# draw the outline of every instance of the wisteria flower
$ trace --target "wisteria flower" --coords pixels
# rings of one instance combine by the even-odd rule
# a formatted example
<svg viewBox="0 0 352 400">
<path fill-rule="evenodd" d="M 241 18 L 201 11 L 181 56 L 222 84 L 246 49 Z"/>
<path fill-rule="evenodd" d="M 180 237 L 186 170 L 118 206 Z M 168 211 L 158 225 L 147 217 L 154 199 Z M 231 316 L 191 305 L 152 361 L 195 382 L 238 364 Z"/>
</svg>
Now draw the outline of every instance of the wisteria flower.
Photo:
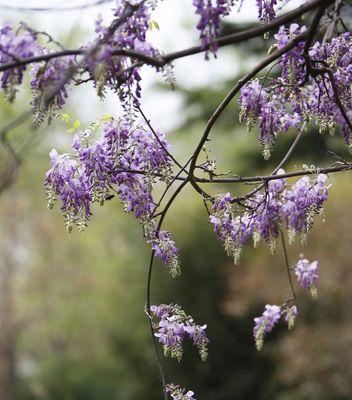
<svg viewBox="0 0 352 400">
<path fill-rule="evenodd" d="M 190 390 L 186 391 L 183 387 L 182 389 L 179 385 L 172 384 L 168 384 L 166 389 L 167 393 L 171 396 L 172 400 L 197 400 L 194 396 L 194 392 Z"/>
<path fill-rule="evenodd" d="M 165 356 L 171 355 L 171 357 L 181 360 L 183 352 L 182 344 L 184 339 L 188 337 L 198 349 L 201 358 L 204 362 L 208 355 L 208 351 L 207 347 L 209 340 L 205 333 L 206 325 L 197 325 L 190 316 L 186 315 L 180 306 L 172 304 L 168 305 L 163 304 L 158 306 L 152 306 L 151 311 L 154 316 L 161 320 L 155 324 L 156 331 L 155 335 L 163 346 Z"/>
<path fill-rule="evenodd" d="M 294 271 L 298 281 L 302 288 L 310 291 L 314 299 L 317 299 L 317 285 L 319 276 L 318 273 L 318 261 L 311 262 L 307 259 L 301 258 L 294 267 Z"/>
<path fill-rule="evenodd" d="M 266 305 L 263 313 L 261 317 L 254 318 L 254 324 L 253 334 L 258 352 L 262 349 L 264 342 L 264 338 L 266 334 L 271 332 L 274 327 L 280 320 L 282 314 L 282 310 L 280 306 L 274 305 Z"/>
</svg>

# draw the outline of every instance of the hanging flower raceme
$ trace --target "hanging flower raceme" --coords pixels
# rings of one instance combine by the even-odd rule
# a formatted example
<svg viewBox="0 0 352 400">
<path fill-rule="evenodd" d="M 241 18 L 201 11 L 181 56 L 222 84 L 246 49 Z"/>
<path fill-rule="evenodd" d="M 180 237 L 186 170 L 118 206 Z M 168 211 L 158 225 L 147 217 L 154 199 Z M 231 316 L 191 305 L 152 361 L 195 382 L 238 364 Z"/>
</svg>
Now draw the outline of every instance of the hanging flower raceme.
<svg viewBox="0 0 352 400">
<path fill-rule="evenodd" d="M 289 330 L 293 329 L 295 325 L 296 319 L 298 314 L 298 310 L 296 305 L 294 305 L 290 307 L 286 307 L 285 310 L 284 315 L 285 313 L 285 322 L 287 323 L 288 327 Z"/>
<path fill-rule="evenodd" d="M 155 208 L 155 204 L 152 194 L 153 184 L 158 176 L 160 180 L 168 180 L 171 172 L 171 161 L 167 152 L 168 144 L 163 133 L 159 131 L 153 132 L 148 128 L 138 125 L 134 126 L 123 120 L 115 120 L 109 117 L 105 117 L 85 130 L 79 130 L 79 121 L 75 122 L 68 132 L 74 132 L 73 153 L 60 155 L 54 150 L 50 153 L 51 161 L 51 168 L 46 175 L 45 182 L 50 207 L 54 206 L 54 202 L 58 197 L 61 202 L 61 209 L 65 217 L 67 228 L 70 232 L 75 224 L 81 230 L 85 228 L 92 214 L 91 209 L 92 203 L 104 204 L 105 200 L 110 198 L 115 191 L 119 195 L 124 205 L 124 210 L 134 214 L 136 218 L 140 219 L 143 226 L 152 225 L 152 214 Z M 168 267 L 175 277 L 179 272 L 178 251 L 168 232 L 162 231 L 156 234 L 156 228 L 144 229 L 148 241 L 152 246 L 156 254 Z M 100 127 L 103 131 L 102 136 L 96 137 Z"/>
<path fill-rule="evenodd" d="M 133 101 L 137 101 L 141 96 L 141 92 L 139 67 L 132 67 L 136 60 L 133 56 L 125 54 L 126 51 L 135 52 L 147 56 L 156 56 L 157 52 L 147 40 L 147 32 L 149 27 L 150 17 L 150 11 L 146 3 L 141 2 L 135 9 L 130 17 L 123 21 L 112 34 L 103 25 L 103 21 L 100 14 L 95 23 L 95 30 L 97 34 L 97 41 L 103 42 L 98 48 L 86 61 L 86 67 L 92 78 L 99 95 L 103 96 L 107 87 L 118 93 L 126 108 L 129 103 L 127 100 L 133 92 L 134 97 Z M 131 9 L 132 5 L 129 1 L 118 1 L 114 12 L 115 22 L 120 20 Z"/>
<path fill-rule="evenodd" d="M 257 350 L 259 351 L 263 348 L 265 336 L 273 330 L 273 329 L 278 323 L 281 317 L 283 317 L 287 323 L 288 329 L 292 329 L 294 327 L 296 318 L 298 314 L 298 310 L 295 305 L 291 306 L 285 304 L 281 306 L 273 305 L 266 305 L 263 314 L 259 317 L 254 318 L 254 323 L 253 334 Z"/>
<path fill-rule="evenodd" d="M 254 323 L 255 323 L 253 331 L 253 335 L 255 339 L 256 346 L 258 350 L 261 350 L 263 346 L 264 340 L 265 335 L 271 332 L 280 319 L 282 312 L 281 307 L 274 305 L 266 305 L 263 313 L 261 317 L 254 318 Z"/>
<path fill-rule="evenodd" d="M 281 71 L 281 82 L 291 86 L 288 86 L 285 94 L 291 95 L 294 90 L 299 91 L 298 86 L 294 86 L 296 82 L 304 83 L 306 76 L 306 70 L 304 54 L 303 54 L 305 42 L 301 41 L 291 50 L 287 52 L 282 56 L 280 61 Z M 291 24 L 289 29 L 282 25 L 274 36 L 277 42 L 278 49 L 280 49 L 287 45 L 291 40 L 306 31 L 306 26 L 299 27 L 298 24 Z"/>
<path fill-rule="evenodd" d="M 266 23 L 271 21 L 272 20 L 276 17 L 276 14 L 275 7 L 277 3 L 277 0 L 256 0 L 256 3 L 258 11 L 258 18 L 262 23 Z"/>
<path fill-rule="evenodd" d="M 183 387 L 182 389 L 179 385 L 172 384 L 168 384 L 166 390 L 169 395 L 172 399 L 173 400 L 197 400 L 194 396 L 194 392 L 190 390 L 186 391 Z"/>
<path fill-rule="evenodd" d="M 290 243 L 299 233 L 304 241 L 306 235 L 312 228 L 315 216 L 323 213 L 323 205 L 328 197 L 328 187 L 325 183 L 326 175 L 320 174 L 314 177 L 304 177 L 298 180 L 292 187 L 288 187 L 286 178 L 276 179 L 269 182 L 266 192 L 258 193 L 245 203 L 247 211 L 240 210 L 229 193 L 217 196 L 214 202 L 210 219 L 218 239 L 223 242 L 227 254 L 233 257 L 237 265 L 243 247 L 252 239 L 255 246 L 261 239 L 270 245 L 272 251 L 276 249 L 276 244 L 281 228 L 286 228 L 288 232 Z M 284 170 L 279 170 L 278 175 L 283 174 Z"/>
<path fill-rule="evenodd" d="M 0 29 L 0 65 L 3 65 L 40 54 L 40 47 L 37 42 L 35 34 L 27 29 L 25 24 L 21 23 L 19 27 L 15 28 L 9 23 L 5 23 Z M 13 101 L 15 97 L 17 89 L 17 86 L 21 84 L 23 80 L 23 75 L 28 66 L 22 65 L 3 71 L 1 77 L 1 87 L 4 91 L 8 100 Z"/>
<path fill-rule="evenodd" d="M 157 331 L 155 335 L 163 346 L 165 356 L 169 355 L 179 361 L 181 360 L 183 353 L 182 343 L 188 337 L 198 349 L 201 358 L 204 362 L 208 355 L 208 351 L 207 346 L 209 341 L 205 333 L 206 325 L 196 325 L 192 318 L 185 313 L 179 305 L 168 304 L 170 305 L 163 304 L 158 306 L 152 306 L 151 311 L 154 317 L 158 318 L 160 322 L 154 323 L 154 327 Z"/>
<path fill-rule="evenodd" d="M 32 105 L 35 122 L 40 124 L 47 114 L 50 122 L 53 113 L 61 109 L 65 104 L 68 95 L 67 88 L 72 83 L 76 65 L 74 56 L 65 56 L 67 57 L 54 58 L 43 64 L 35 64 L 31 71 L 31 86 L 33 93 Z"/>
<path fill-rule="evenodd" d="M 210 217 L 210 222 L 214 225 L 214 229 L 219 240 L 223 241 L 225 249 L 228 255 L 232 256 L 236 265 L 238 263 L 242 248 L 244 246 L 248 243 L 253 233 L 253 221 L 246 215 L 237 215 L 236 210 L 233 205 L 230 193 L 217 196 L 213 205 L 212 214 Z"/>
<path fill-rule="evenodd" d="M 350 94 L 352 89 L 352 39 L 351 34 L 348 32 L 334 38 L 329 42 L 321 43 L 317 42 L 308 51 L 309 61 L 304 53 L 305 41 L 298 42 L 295 47 L 281 56 L 280 63 L 281 70 L 279 78 L 269 78 L 260 82 L 255 78 L 242 87 L 239 102 L 241 108 L 240 121 L 246 124 L 249 130 L 254 127 L 255 122 L 259 121 L 259 140 L 263 148 L 264 157 L 268 158 L 275 142 L 278 133 L 286 131 L 292 127 L 297 129 L 303 121 L 310 122 L 315 121 L 318 125 L 321 133 L 328 132 L 332 134 L 338 129 L 342 132 L 346 144 L 351 145 L 351 131 L 349 122 L 352 118 L 352 98 Z M 275 47 L 282 50 L 291 40 L 306 31 L 306 27 L 292 24 L 287 28 L 282 25 L 274 36 L 277 42 Z M 307 61 L 310 68 L 321 72 L 312 78 L 308 73 Z M 337 95 L 340 101 L 335 101 Z M 264 82 L 270 83 L 266 86 Z"/>
<path fill-rule="evenodd" d="M 346 144 L 351 145 L 351 130 L 337 103 L 335 99 L 337 94 L 348 118 L 350 121 L 352 117 L 351 107 L 352 107 L 351 89 L 352 85 L 352 54 L 351 50 L 352 42 L 352 37 L 349 31 L 343 34 L 334 38 L 329 42 L 323 44 L 318 42 L 310 49 L 309 54 L 313 66 L 317 68 L 323 67 L 326 70 L 330 70 L 330 74 L 324 73 L 320 79 L 316 79 L 313 83 L 314 96 L 310 96 L 309 87 L 305 88 L 305 98 L 310 107 L 309 111 L 316 120 L 322 133 L 327 132 L 334 133 L 336 128 L 340 127 L 344 136 Z"/>
<path fill-rule="evenodd" d="M 294 271 L 298 281 L 302 288 L 310 291 L 313 299 L 317 299 L 318 294 L 317 290 L 318 276 L 318 261 L 309 262 L 307 259 L 301 258 L 294 267 Z"/>
<path fill-rule="evenodd" d="M 287 111 L 282 100 L 282 95 L 268 90 L 256 79 L 251 81 L 241 89 L 241 94 L 239 98 L 239 103 L 241 108 L 240 115 L 240 122 L 245 123 L 249 131 L 252 129 L 256 121 L 259 120 L 259 140 L 263 150 L 264 159 L 270 158 L 271 151 L 276 141 L 276 134 L 283 131 L 288 131 L 291 127 L 298 128 L 301 119 L 298 113 L 291 113 Z"/>
<path fill-rule="evenodd" d="M 234 3 L 234 0 L 193 0 L 193 5 L 195 6 L 196 12 L 200 17 L 200 19 L 197 25 L 197 28 L 200 32 L 200 36 L 202 48 L 207 50 L 206 54 L 206 58 L 208 58 L 208 51 L 212 52 L 216 57 L 216 52 L 218 48 L 217 44 L 213 41 L 218 37 L 220 29 L 220 23 L 221 17 L 228 15 Z"/>
<path fill-rule="evenodd" d="M 148 237 L 148 243 L 151 244 L 156 256 L 167 266 L 173 278 L 181 274 L 180 267 L 179 254 L 179 250 L 172 239 L 171 233 L 165 231 L 161 231 L 153 230 Z"/>
</svg>

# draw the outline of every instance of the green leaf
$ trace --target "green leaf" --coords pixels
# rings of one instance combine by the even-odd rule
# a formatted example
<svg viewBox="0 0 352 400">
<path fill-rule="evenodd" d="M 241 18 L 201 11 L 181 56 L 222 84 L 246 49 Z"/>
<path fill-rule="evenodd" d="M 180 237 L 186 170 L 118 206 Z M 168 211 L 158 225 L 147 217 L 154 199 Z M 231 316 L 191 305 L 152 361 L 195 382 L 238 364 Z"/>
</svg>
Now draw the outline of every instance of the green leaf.
<svg viewBox="0 0 352 400">
<path fill-rule="evenodd" d="M 69 114 L 60 113 L 56 115 L 56 118 L 60 120 L 65 122 L 69 122 L 71 118 Z"/>
<path fill-rule="evenodd" d="M 101 120 L 103 121 L 107 121 L 112 119 L 112 117 L 108 114 L 104 114 L 106 115 L 102 116 Z"/>
</svg>

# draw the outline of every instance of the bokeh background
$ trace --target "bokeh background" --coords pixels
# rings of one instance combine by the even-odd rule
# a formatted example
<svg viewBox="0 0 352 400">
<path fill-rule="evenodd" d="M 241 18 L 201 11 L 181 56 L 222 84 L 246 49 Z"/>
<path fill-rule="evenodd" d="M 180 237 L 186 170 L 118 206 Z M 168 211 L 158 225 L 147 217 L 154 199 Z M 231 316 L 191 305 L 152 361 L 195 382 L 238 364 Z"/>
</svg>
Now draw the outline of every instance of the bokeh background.
<svg viewBox="0 0 352 400">
<path fill-rule="evenodd" d="M 35 131 L 25 122 L 7 137 L 23 157 L 15 178 L 0 194 L 0 400 L 154 400 L 160 398 L 157 370 L 147 320 L 144 312 L 148 251 L 137 220 L 122 212 L 119 200 L 113 199 L 102 208 L 96 207 L 91 223 L 84 233 L 66 233 L 60 210 L 48 211 L 42 180 L 49 165 L 48 152 L 54 147 L 61 151 L 69 150 L 71 139 L 61 121 L 54 122 Z M 210 356 L 206 364 L 199 361 L 196 352 L 189 346 L 181 363 L 165 360 L 168 381 L 193 389 L 200 400 L 350 400 L 352 396 L 351 232 L 352 202 L 351 177 L 347 172 L 330 177 L 331 189 L 324 222 L 318 220 L 305 248 L 298 243 L 289 247 L 289 262 L 293 263 L 301 254 L 320 261 L 319 301 L 315 303 L 304 293 L 298 290 L 300 315 L 294 330 L 288 333 L 285 326 L 279 326 L 268 338 L 262 352 L 256 352 L 251 334 L 253 317 L 261 313 L 265 303 L 279 303 L 288 297 L 289 290 L 281 246 L 273 257 L 265 245 L 245 249 L 240 266 L 234 267 L 212 232 L 201 200 L 187 189 L 175 204 L 165 223 L 181 249 L 182 277 L 172 280 L 164 266 L 156 264 L 153 286 L 152 302 L 178 302 L 200 323 L 207 323 L 210 340 Z M 208 117 L 230 87 L 264 53 L 268 45 L 261 38 L 219 52 L 218 59 L 204 62 L 202 55 L 175 62 L 176 91 L 172 91 L 152 70 L 145 69 L 143 108 L 155 125 L 167 131 L 175 153 L 179 159 L 186 160 L 200 135 Z M 255 132 L 249 134 L 238 123 L 238 106 L 233 102 L 215 127 L 210 144 L 212 156 L 217 160 L 219 170 L 245 175 L 269 172 L 279 161 L 294 138 L 294 131 L 281 135 L 270 163 L 263 161 Z M 38 13 L 1 9 L 0 22 L 24 20 L 38 29 L 46 29 L 70 48 L 91 39 L 95 15 L 99 12 L 109 18 L 111 4 L 78 12 Z M 175 50 L 198 42 L 191 2 L 187 0 L 164 0 L 155 15 L 161 31 L 151 33 L 151 41 L 166 51 Z M 342 138 L 321 135 L 314 128 L 305 135 L 286 169 L 301 168 L 303 164 L 322 164 L 332 162 L 332 152 L 348 157 Z M 117 115 L 120 111 L 117 99 L 110 93 L 104 103 L 98 100 L 92 87 L 74 87 L 65 111 L 86 123 L 105 113 Z M 25 89 L 20 91 L 17 101 L 12 106 L 0 99 L 0 126 L 29 108 L 30 92 Z M 254 3 L 246 0 L 241 12 L 224 25 L 224 33 L 252 25 L 255 16 Z M 3 145 L 0 150 L 0 176 L 4 176 L 13 161 Z M 70 1 L 28 1 L 28 5 L 69 5 Z M 219 186 L 207 190 L 241 192 L 249 188 Z M 27 1 L 2 2 L 12 6 L 26 6 Z"/>
</svg>

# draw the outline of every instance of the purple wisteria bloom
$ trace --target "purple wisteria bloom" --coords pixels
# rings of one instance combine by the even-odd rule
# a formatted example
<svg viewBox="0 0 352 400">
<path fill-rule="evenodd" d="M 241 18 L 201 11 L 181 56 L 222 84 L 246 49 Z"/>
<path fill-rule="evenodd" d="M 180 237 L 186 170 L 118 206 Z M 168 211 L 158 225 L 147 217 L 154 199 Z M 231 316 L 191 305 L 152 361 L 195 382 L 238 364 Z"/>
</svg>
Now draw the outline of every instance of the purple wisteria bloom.
<svg viewBox="0 0 352 400">
<path fill-rule="evenodd" d="M 152 221 L 152 214 L 155 209 L 155 204 L 152 194 L 153 184 L 156 175 L 160 176 L 160 180 L 167 180 L 171 170 L 171 161 L 167 151 L 168 145 L 164 133 L 156 130 L 157 139 L 150 129 L 140 125 L 135 126 L 126 121 L 109 119 L 82 131 L 76 130 L 72 146 L 73 150 L 72 154 L 59 155 L 55 149 L 50 153 L 51 161 L 51 169 L 47 172 L 45 180 L 48 196 L 49 206 L 52 207 L 56 198 L 61 200 L 61 209 L 65 217 L 67 228 L 70 232 L 75 224 L 81 230 L 85 228 L 91 215 L 91 203 L 98 203 L 102 205 L 112 192 L 117 192 L 124 205 L 124 210 L 135 215 L 141 222 L 144 228 L 146 238 L 151 245 L 157 257 L 166 264 L 173 276 L 179 275 L 178 250 L 169 232 L 163 231 L 157 232 Z M 103 132 L 101 137 L 96 137 L 98 126 L 102 126 Z"/>
<path fill-rule="evenodd" d="M 186 391 L 183 387 L 182 389 L 179 385 L 172 384 L 168 384 L 166 389 L 172 400 L 197 400 L 194 396 L 194 392 L 190 390 Z"/>
<path fill-rule="evenodd" d="M 262 349 L 264 342 L 264 338 L 266 334 L 271 332 L 274 327 L 280 320 L 282 314 L 282 310 L 280 306 L 274 305 L 266 305 L 263 313 L 261 317 L 254 318 L 254 322 L 255 324 L 253 330 L 253 334 L 258 352 Z"/>
<path fill-rule="evenodd" d="M 309 262 L 311 261 L 301 258 L 294 267 L 294 271 L 298 281 L 302 288 L 306 289 L 311 291 L 312 297 L 316 299 L 317 295 L 318 271 L 318 261 Z"/>
<path fill-rule="evenodd" d="M 35 118 L 39 124 L 42 121 L 47 113 L 50 121 L 53 112 L 61 109 L 65 104 L 67 97 L 68 97 L 67 88 L 72 81 L 72 77 L 70 75 L 70 71 L 74 72 L 75 64 L 75 60 L 74 56 L 65 56 L 67 57 L 55 58 L 42 65 L 43 64 L 35 64 L 31 70 L 31 86 L 33 94 L 32 106 Z"/>
<path fill-rule="evenodd" d="M 32 32 L 26 29 L 26 24 L 21 23 L 19 28 L 13 27 L 10 23 L 6 22 L 0 29 L 0 65 L 7 64 L 22 59 L 32 57 L 40 53 L 41 49 L 37 42 L 36 37 Z M 8 100 L 10 101 L 14 100 L 17 90 L 17 86 L 21 84 L 23 80 L 23 75 L 27 67 L 24 64 L 10 69 L 8 69 L 1 73 L 1 87 L 4 91 Z"/>
<path fill-rule="evenodd" d="M 173 278 L 180 275 L 179 250 L 172 239 L 171 233 L 165 231 L 161 231 L 157 232 L 152 232 L 148 241 L 151 244 L 156 256 L 167 266 Z"/>
<path fill-rule="evenodd" d="M 269 181 L 266 193 L 258 193 L 245 203 L 247 210 L 241 212 L 229 193 L 216 196 L 210 217 L 210 222 L 214 227 L 217 238 L 223 242 L 226 252 L 234 258 L 235 263 L 238 263 L 242 248 L 253 238 L 254 246 L 261 240 L 268 243 L 274 252 L 281 227 L 287 227 L 290 243 L 299 233 L 304 241 L 306 235 L 312 228 L 315 216 L 322 213 L 323 205 L 328 197 L 328 186 L 326 186 L 326 175 L 320 174 L 315 177 L 304 177 L 300 179 L 290 188 L 287 184 L 287 180 L 283 178 Z M 284 173 L 282 169 L 277 172 L 279 176 Z"/>
<path fill-rule="evenodd" d="M 228 15 L 234 2 L 233 0 L 193 0 L 193 5 L 195 6 L 196 12 L 200 17 L 200 19 L 197 25 L 197 28 L 200 32 L 200 36 L 202 48 L 207 50 L 206 54 L 206 58 L 208 58 L 208 51 L 212 52 L 216 57 L 216 52 L 218 47 L 214 40 L 218 37 L 220 29 L 220 23 L 221 17 Z"/>
<path fill-rule="evenodd" d="M 45 182 L 48 192 L 48 207 L 52 208 L 56 196 L 58 196 L 61 202 L 61 210 L 65 217 L 67 229 L 70 233 L 75 222 L 80 229 L 84 229 L 91 214 L 90 205 L 92 200 L 89 181 L 85 175 L 76 175 L 76 162 L 67 154 L 60 155 L 53 149 L 50 153 L 51 165 L 51 169 L 46 173 Z"/>
<path fill-rule="evenodd" d="M 352 86 L 352 35 L 347 32 L 324 43 L 316 42 L 308 51 L 311 67 L 320 70 L 325 70 L 320 79 L 316 79 L 307 74 L 306 60 L 307 56 L 304 52 L 305 42 L 300 40 L 294 47 L 282 55 L 280 61 L 281 72 L 279 78 L 266 78 L 267 85 L 262 84 L 256 79 L 249 81 L 241 90 L 239 101 L 241 108 L 240 121 L 246 124 L 249 130 L 253 127 L 255 122 L 259 121 L 259 140 L 263 148 L 264 157 L 268 158 L 275 142 L 278 133 L 286 131 L 292 127 L 297 129 L 302 122 L 310 123 L 315 120 L 321 133 L 341 131 L 352 152 L 351 139 L 352 135 L 349 126 L 349 122 L 352 118 L 352 98 L 349 93 Z M 274 36 L 276 40 L 276 48 L 281 49 L 306 30 L 307 27 L 292 23 L 289 27 L 281 26 Z M 260 10 L 272 9 L 274 3 L 270 1 L 258 0 Z M 346 113 L 342 113 L 338 103 L 330 100 L 336 97 L 336 92 Z M 272 17 L 273 13 L 269 12 L 265 15 Z"/>
<path fill-rule="evenodd" d="M 241 94 L 239 98 L 239 103 L 241 108 L 240 115 L 240 122 L 245 123 L 249 131 L 252 129 L 256 121 L 259 120 L 259 140 L 263 150 L 263 154 L 265 159 L 269 158 L 272 149 L 276 141 L 276 137 L 277 133 L 288 130 L 292 127 L 297 128 L 301 120 L 299 113 L 291 113 L 286 110 L 282 101 L 281 96 L 269 92 L 258 80 L 254 79 L 241 89 Z"/>
<path fill-rule="evenodd" d="M 280 64 L 282 69 L 281 74 L 281 81 L 286 84 L 294 86 L 294 82 L 303 82 L 306 76 L 305 59 L 303 53 L 305 43 L 306 42 L 302 41 L 293 49 L 285 53 L 281 58 Z M 279 49 L 287 45 L 289 41 L 293 39 L 300 34 L 306 31 L 306 27 L 304 26 L 301 27 L 297 24 L 291 24 L 289 28 L 284 27 L 286 26 L 281 26 L 278 31 L 274 36 L 277 42 L 277 47 Z"/>
<path fill-rule="evenodd" d="M 103 43 L 94 54 L 86 60 L 86 67 L 93 79 L 99 95 L 103 96 L 107 87 L 117 92 L 123 101 L 123 105 L 129 105 L 125 100 L 133 93 L 134 97 L 133 101 L 137 101 L 141 96 L 140 76 L 139 67 L 135 67 L 125 73 L 120 72 L 131 67 L 135 60 L 128 56 L 116 53 L 116 49 L 123 49 L 129 51 L 133 51 L 148 56 L 154 56 L 158 53 L 147 40 L 147 32 L 149 27 L 150 15 L 150 10 L 145 2 L 136 3 L 136 7 L 131 16 L 124 21 L 112 34 L 104 27 L 101 15 L 99 15 L 95 23 L 95 32 L 98 34 L 97 39 Z M 131 8 L 132 3 L 128 1 L 124 0 L 122 1 L 117 1 L 116 8 L 112 11 L 116 21 L 123 17 Z M 94 43 L 85 47 L 96 45 Z"/>
<path fill-rule="evenodd" d="M 298 310 L 296 305 L 294 305 L 284 310 L 285 314 L 285 321 L 286 321 L 288 325 L 288 329 L 290 330 L 294 328 L 296 319 L 298 314 Z"/>
<path fill-rule="evenodd" d="M 155 335 L 163 346 L 165 356 L 171 355 L 172 358 L 176 358 L 180 361 L 182 357 L 183 351 L 182 345 L 185 338 L 189 338 L 198 349 L 201 358 L 204 362 L 208 355 L 208 351 L 207 346 L 209 341 L 205 333 L 206 325 L 197 325 L 190 316 L 186 315 L 180 306 L 172 304 L 168 305 L 163 304 L 158 306 L 152 306 L 151 311 L 154 316 L 160 319 L 160 322 L 154 324 L 156 331 Z"/>
<path fill-rule="evenodd" d="M 264 344 L 264 339 L 267 333 L 270 333 L 279 321 L 281 317 L 284 317 L 285 322 L 287 322 L 288 328 L 290 330 L 294 328 L 296 319 L 298 314 L 298 310 L 296 305 L 289 306 L 288 303 L 284 303 L 282 306 L 272 305 L 266 305 L 263 314 L 259 317 L 254 318 L 254 323 L 253 334 L 255 341 L 256 346 L 258 351 L 260 351 Z"/>
<path fill-rule="evenodd" d="M 276 17 L 275 7 L 277 3 L 277 0 L 256 0 L 256 3 L 258 11 L 258 17 L 261 22 L 266 23 L 272 20 Z"/>
</svg>

